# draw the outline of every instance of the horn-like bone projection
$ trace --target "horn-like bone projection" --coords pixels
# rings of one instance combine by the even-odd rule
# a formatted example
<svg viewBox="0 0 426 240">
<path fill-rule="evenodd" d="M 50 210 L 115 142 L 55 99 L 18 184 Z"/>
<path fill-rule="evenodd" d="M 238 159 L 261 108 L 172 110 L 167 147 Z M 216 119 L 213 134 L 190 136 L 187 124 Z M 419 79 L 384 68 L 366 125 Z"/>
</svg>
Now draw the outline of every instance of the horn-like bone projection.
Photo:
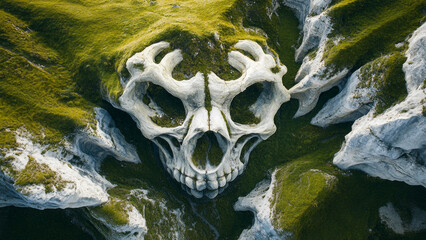
<svg viewBox="0 0 426 240">
<path fill-rule="evenodd" d="M 228 63 L 242 73 L 240 78 L 226 82 L 212 72 L 205 76 L 199 72 L 193 77 L 187 80 L 177 81 L 172 76 L 172 71 L 183 59 L 180 50 L 175 50 L 165 55 L 159 63 L 155 63 L 155 57 L 163 50 L 171 46 L 166 42 L 161 42 L 151 45 L 141 52 L 136 54 L 129 59 L 126 66 L 130 74 L 130 79 L 125 83 L 123 95 L 119 99 L 120 107 L 131 115 L 136 122 L 143 135 L 154 142 L 159 148 L 160 158 L 164 166 L 172 177 L 182 184 L 188 193 L 198 198 L 205 196 L 213 198 L 219 193 L 245 169 L 251 152 L 259 142 L 268 138 L 275 132 L 274 116 L 282 104 L 290 99 L 290 95 L 282 83 L 282 77 L 287 71 L 286 67 L 270 54 L 266 54 L 258 44 L 252 41 L 242 40 L 235 45 L 235 49 L 244 51 L 231 51 L 228 56 Z M 185 116 L 172 127 L 160 126 L 153 119 L 164 116 L 167 112 L 148 94 L 150 86 L 156 85 L 162 88 L 175 98 L 181 101 L 185 110 Z M 255 85 L 260 86 L 259 95 L 248 108 L 257 120 L 252 124 L 236 123 L 231 117 L 231 104 L 235 97 Z M 209 104 L 205 103 L 207 94 L 210 94 Z M 241 53 L 252 55 L 253 59 Z"/>
</svg>

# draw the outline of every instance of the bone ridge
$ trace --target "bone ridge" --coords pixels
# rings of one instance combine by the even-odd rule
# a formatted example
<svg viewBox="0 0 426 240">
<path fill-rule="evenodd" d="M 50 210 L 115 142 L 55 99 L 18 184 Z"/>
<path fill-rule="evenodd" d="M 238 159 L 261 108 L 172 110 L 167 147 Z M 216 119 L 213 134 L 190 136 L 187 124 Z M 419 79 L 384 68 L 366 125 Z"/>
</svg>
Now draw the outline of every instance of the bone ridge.
<svg viewBox="0 0 426 240">
<path fill-rule="evenodd" d="M 221 79 L 213 71 L 206 75 L 207 79 L 212 108 L 210 112 L 205 107 L 205 83 L 203 74 L 199 72 L 192 78 L 180 81 L 173 78 L 172 71 L 183 59 L 182 55 L 180 50 L 175 50 L 165 55 L 159 63 L 154 62 L 155 57 L 162 51 L 171 45 L 166 42 L 159 42 L 151 45 L 128 59 L 126 66 L 130 74 L 129 80 L 123 84 L 123 93 L 119 100 L 119 107 L 131 115 L 144 136 L 154 142 L 159 148 L 161 162 L 172 177 L 182 184 L 183 188 L 190 194 L 199 198 L 205 196 L 213 198 L 219 193 L 245 169 L 251 152 L 259 142 L 268 138 L 276 131 L 274 116 L 282 104 L 290 99 L 290 95 L 287 89 L 282 85 L 282 77 L 287 72 L 287 68 L 281 64 L 278 58 L 264 52 L 260 45 L 250 40 L 240 40 L 234 47 L 252 54 L 254 60 L 237 51 L 231 51 L 228 55 L 228 63 L 242 73 L 238 79 L 227 81 Z M 156 109 L 151 107 L 143 102 L 141 96 L 146 93 L 148 82 L 161 86 L 168 92 L 182 101 L 186 114 L 184 122 L 179 126 L 170 128 L 158 126 L 150 118 L 162 113 Z M 267 86 L 250 109 L 261 121 L 255 125 L 240 124 L 233 121 L 230 114 L 230 107 L 233 99 L 239 94 L 255 83 L 261 83 Z M 208 131 L 213 132 L 223 153 L 219 166 L 214 166 L 208 162 L 205 168 L 197 167 L 191 160 L 197 141 Z M 242 154 L 242 148 L 252 139 L 253 143 L 246 152 Z M 271 70 L 275 67 L 279 67 L 279 71 L 275 73 Z M 165 141 L 169 148 L 162 145 L 159 141 Z M 178 147 L 173 143 L 174 139 L 178 142 Z"/>
</svg>

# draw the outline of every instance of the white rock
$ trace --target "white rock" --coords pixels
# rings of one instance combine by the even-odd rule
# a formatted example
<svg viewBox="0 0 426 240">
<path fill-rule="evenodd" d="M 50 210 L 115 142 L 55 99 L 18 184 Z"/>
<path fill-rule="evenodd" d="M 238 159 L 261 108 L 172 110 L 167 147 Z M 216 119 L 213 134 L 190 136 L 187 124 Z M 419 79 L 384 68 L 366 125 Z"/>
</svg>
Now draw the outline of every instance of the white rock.
<svg viewBox="0 0 426 240">
<path fill-rule="evenodd" d="M 338 84 L 348 73 L 348 69 L 344 69 L 334 72 L 329 65 L 326 67 L 323 59 L 323 55 L 325 51 L 327 41 L 329 40 L 328 35 L 332 29 L 331 21 L 326 9 L 330 5 L 331 0 L 297 0 L 291 1 L 284 1 L 284 4 L 294 9 L 303 27 L 303 39 L 300 47 L 296 50 L 295 55 L 296 61 L 303 60 L 302 64 L 297 73 L 295 80 L 298 83 L 289 90 L 291 97 L 299 100 L 299 108 L 294 117 L 298 117 L 306 114 L 312 110 L 316 105 L 320 94 L 330 89 Z M 306 55 L 309 51 L 317 48 L 315 57 L 312 58 Z M 338 38 L 333 41 L 338 42 Z"/>
<path fill-rule="evenodd" d="M 320 13 L 325 10 L 328 6 L 330 4 L 331 0 L 282 0 L 282 3 L 287 6 L 294 10 L 296 17 L 298 18 L 301 25 L 304 25 L 305 20 L 308 15 L 316 15 Z"/>
<path fill-rule="evenodd" d="M 411 218 L 407 221 L 403 221 L 401 217 L 398 213 L 394 206 L 390 201 L 386 205 L 379 208 L 379 214 L 381 221 L 387 225 L 391 230 L 398 234 L 403 234 L 407 232 L 412 232 L 421 231 L 426 229 L 426 211 L 423 210 L 413 205 L 410 210 L 411 212 Z"/>
<path fill-rule="evenodd" d="M 102 229 L 99 228 L 99 224 L 95 222 L 95 227 L 98 227 L 98 228 L 102 234 L 103 232 L 106 239 L 117 240 L 139 240 L 144 239 L 144 235 L 148 232 L 148 228 L 147 228 L 145 219 L 134 206 L 129 204 L 122 210 L 127 212 L 128 218 L 128 223 L 123 225 L 116 225 L 108 221 L 102 217 L 97 215 L 94 211 L 89 211 L 89 214 L 98 221 L 108 228 L 108 234 Z"/>
<path fill-rule="evenodd" d="M 14 185 L 11 176 L 7 177 L 3 176 L 2 180 L 0 180 L 0 184 L 7 188 L 10 193 L 2 192 L 0 199 L 0 207 L 7 206 L 29 207 L 38 209 L 55 208 L 74 208 L 97 205 L 106 202 L 108 199 L 107 188 L 113 186 L 92 169 L 86 169 L 74 166 L 68 163 L 68 160 L 72 159 L 73 155 L 61 150 L 47 150 L 47 146 L 43 146 L 33 142 L 28 135 L 24 135 L 24 132 L 16 133 L 16 138 L 19 148 L 7 152 L 6 157 L 13 157 L 14 159 L 11 163 L 15 171 L 22 171 L 25 167 L 29 160 L 30 155 L 37 164 L 45 164 L 61 178 L 60 183 L 64 185 L 62 191 L 54 188 L 52 192 L 46 192 L 44 185 L 29 185 L 21 187 Z M 7 174 L 7 169 L 4 173 Z"/>
<path fill-rule="evenodd" d="M 373 176 L 377 176 L 384 179 L 402 181 L 412 185 L 420 185 L 426 187 L 426 118 L 423 114 L 423 110 L 426 106 L 426 90 L 423 82 L 426 77 L 425 65 L 417 62 L 423 62 L 426 57 L 425 51 L 413 51 L 412 48 L 417 49 L 421 46 L 426 49 L 426 28 L 423 26 L 417 30 L 409 41 L 409 47 L 407 54 L 409 58 L 404 65 L 404 70 L 406 74 L 408 95 L 404 101 L 388 109 L 383 113 L 375 117 L 373 110 L 366 115 L 355 121 L 352 127 L 352 131 L 345 137 L 345 141 L 341 149 L 335 156 L 333 162 L 339 167 L 345 169 L 359 169 Z M 413 61 L 409 65 L 408 61 Z"/>
<path fill-rule="evenodd" d="M 405 72 L 405 76 L 407 84 L 407 88 L 408 92 L 410 92 L 416 89 L 421 86 L 425 79 L 426 75 L 426 22 L 421 27 L 417 29 L 409 40 L 409 48 L 406 53 L 407 61 L 403 65 L 403 71 Z"/>
<path fill-rule="evenodd" d="M 96 130 L 90 129 L 76 133 L 72 142 L 64 139 L 65 147 L 51 147 L 32 142 L 32 136 L 24 130 L 16 131 L 17 148 L 6 150 L 6 157 L 13 157 L 12 165 L 14 170 L 19 172 L 24 170 L 31 156 L 37 164 L 45 164 L 55 173 L 62 188 L 58 189 L 54 186 L 51 192 L 46 192 L 44 184 L 20 186 L 14 185 L 13 175 L 5 168 L 0 168 L 0 189 L 5 189 L 0 196 L 0 207 L 7 206 L 31 207 L 39 209 L 54 208 L 74 208 L 98 205 L 108 200 L 107 189 L 112 187 L 113 185 L 97 173 L 96 169 L 106 156 L 111 155 L 120 160 L 132 162 L 140 162 L 139 158 L 134 147 L 126 142 L 123 136 L 119 131 L 108 113 L 104 109 L 95 108 L 97 126 Z M 77 164 L 73 164 L 76 158 L 79 159 Z"/>
<path fill-rule="evenodd" d="M 275 178 L 276 170 L 272 174 L 272 175 L 270 180 L 265 180 L 257 184 L 254 190 L 251 191 L 247 196 L 243 197 L 239 197 L 237 202 L 235 203 L 234 208 L 237 211 L 250 211 L 254 213 L 255 217 L 255 221 L 253 225 L 250 229 L 244 229 L 239 238 L 239 239 L 244 240 L 271 239 L 276 240 L 285 239 L 285 233 L 278 233 L 276 229 L 273 228 L 272 222 L 273 206 L 271 206 L 271 202 L 273 197 L 273 189 L 275 185 Z"/>
<path fill-rule="evenodd" d="M 368 113 L 375 103 L 374 97 L 376 96 L 377 90 L 374 86 L 364 87 L 360 87 L 361 79 L 361 72 L 364 67 L 372 64 L 368 63 L 356 71 L 350 76 L 341 92 L 333 98 L 327 101 L 323 107 L 311 121 L 311 124 L 323 127 L 327 127 L 329 125 L 345 122 L 354 121 Z M 372 76 L 368 75 L 367 78 Z"/>
</svg>

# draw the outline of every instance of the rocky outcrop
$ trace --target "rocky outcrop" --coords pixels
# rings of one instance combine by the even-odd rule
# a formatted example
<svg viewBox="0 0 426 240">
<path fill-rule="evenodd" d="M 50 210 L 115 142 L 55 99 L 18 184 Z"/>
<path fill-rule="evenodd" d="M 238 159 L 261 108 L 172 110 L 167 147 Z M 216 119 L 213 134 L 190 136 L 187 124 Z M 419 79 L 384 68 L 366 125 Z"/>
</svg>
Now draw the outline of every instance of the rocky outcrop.
<svg viewBox="0 0 426 240">
<path fill-rule="evenodd" d="M 390 55 L 380 57 L 366 64 L 356 71 L 350 76 L 341 92 L 336 96 L 328 101 L 315 117 L 311 120 L 311 124 L 323 127 L 326 127 L 332 124 L 353 121 L 365 115 L 377 104 L 378 98 L 377 96 L 379 89 L 383 88 L 383 84 L 386 80 L 384 75 L 391 67 L 387 63 L 393 61 L 397 55 L 388 56 Z"/>
<path fill-rule="evenodd" d="M 282 0 L 282 3 L 287 6 L 294 10 L 296 16 L 299 20 L 299 21 L 302 27 L 306 18 L 309 14 L 314 15 L 316 15 L 320 13 L 325 10 L 328 6 L 330 4 L 331 0 Z"/>
<path fill-rule="evenodd" d="M 329 100 L 315 117 L 311 120 L 311 124 L 323 127 L 333 124 L 341 123 L 343 122 L 354 121 L 369 112 L 372 106 L 373 101 L 372 96 L 376 90 L 372 88 L 359 88 L 358 86 L 360 82 L 360 70 L 358 70 L 351 75 L 343 89 L 337 96 Z"/>
<path fill-rule="evenodd" d="M 134 240 L 138 240 L 143 239 L 148 230 L 146 224 L 146 220 L 136 208 L 133 205 L 129 204 L 124 207 L 124 209 L 119 209 L 125 212 L 127 222 L 124 224 L 116 224 L 112 223 L 109 219 L 107 219 L 93 211 L 87 211 L 90 215 L 89 218 L 95 226 L 105 237 L 107 239 Z"/>
<path fill-rule="evenodd" d="M 394 232 L 398 234 L 403 234 L 409 232 L 416 232 L 421 231 L 426 229 L 426 211 L 423 210 L 415 206 L 411 206 L 409 210 L 411 219 L 403 219 L 398 212 L 399 209 L 396 209 L 394 205 L 389 201 L 387 204 L 379 208 L 379 215 L 382 222 L 389 228 Z"/>
<path fill-rule="evenodd" d="M 97 125 L 96 130 L 88 129 L 75 135 L 74 140 L 64 139 L 62 146 L 43 145 L 32 141 L 32 136 L 23 129 L 16 133 L 16 141 L 19 147 L 5 151 L 0 168 L 0 207 L 5 206 L 31 207 L 39 209 L 60 208 L 74 208 L 98 205 L 107 201 L 108 197 L 106 190 L 113 186 L 107 180 L 98 174 L 96 170 L 98 165 L 106 156 L 111 155 L 118 159 L 133 162 L 140 162 L 139 158 L 134 147 L 125 142 L 124 138 L 115 126 L 109 115 L 104 109 L 95 109 Z"/>
<path fill-rule="evenodd" d="M 301 44 L 296 50 L 295 55 L 296 61 L 303 61 L 294 81 L 298 83 L 290 89 L 291 97 L 299 100 L 299 108 L 294 117 L 298 117 L 306 114 L 312 110 L 316 105 L 320 94 L 330 89 L 338 84 L 348 73 L 348 69 L 335 70 L 330 66 L 326 66 L 323 56 L 327 47 L 327 42 L 331 41 L 328 36 L 332 29 L 331 21 L 326 10 L 331 1 L 284 1 L 284 4 L 294 9 L 303 27 L 303 39 Z M 338 44 L 339 38 L 333 39 L 334 44 Z M 311 51 L 310 57 L 306 55 Z"/>
<path fill-rule="evenodd" d="M 409 48 L 406 53 L 407 60 L 403 67 L 406 77 L 408 95 L 405 100 L 388 109 L 382 114 L 375 116 L 373 109 L 366 115 L 358 119 L 352 127 L 352 131 L 345 137 L 345 141 L 340 151 L 335 155 L 333 163 L 343 169 L 359 169 L 373 176 L 377 176 L 384 179 L 403 181 L 411 185 L 421 185 L 426 187 L 426 119 L 425 115 L 426 101 L 426 93 L 424 80 L 426 79 L 426 66 L 424 63 L 426 56 L 425 52 L 426 46 L 426 28 L 424 23 L 419 29 L 415 31 L 409 41 Z"/>
<path fill-rule="evenodd" d="M 114 157 L 118 160 L 128 162 L 137 163 L 141 162 L 134 146 L 126 142 L 124 137 L 115 125 L 113 120 L 107 111 L 101 108 L 95 108 L 96 120 L 96 129 L 88 129 L 87 131 L 76 134 L 74 138 L 73 151 L 77 155 L 84 155 L 88 158 L 95 159 L 94 164 L 100 163 L 103 159 L 109 155 Z"/>
<path fill-rule="evenodd" d="M 270 180 L 265 180 L 257 184 L 254 190 L 251 191 L 247 196 L 243 197 L 239 197 L 237 202 L 235 203 L 234 208 L 237 211 L 250 211 L 254 213 L 255 217 L 255 221 L 250 229 L 245 229 L 240 235 L 239 239 L 246 239 L 250 240 L 261 239 L 271 239 L 276 240 L 283 239 L 284 235 L 279 233 L 272 225 L 272 219 L 273 207 L 271 206 L 271 202 L 273 198 L 273 191 L 275 183 L 275 171 Z"/>
</svg>

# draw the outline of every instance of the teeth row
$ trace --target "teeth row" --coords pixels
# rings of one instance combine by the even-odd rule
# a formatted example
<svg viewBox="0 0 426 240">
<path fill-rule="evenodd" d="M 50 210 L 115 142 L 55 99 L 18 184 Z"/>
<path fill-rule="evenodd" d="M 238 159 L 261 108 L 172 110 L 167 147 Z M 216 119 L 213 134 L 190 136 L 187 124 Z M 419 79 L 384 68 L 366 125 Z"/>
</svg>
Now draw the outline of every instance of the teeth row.
<svg viewBox="0 0 426 240">
<path fill-rule="evenodd" d="M 232 181 L 239 175 L 243 172 L 243 163 L 237 169 L 233 169 L 229 168 L 228 174 L 222 174 L 220 177 L 220 172 L 209 174 L 200 175 L 196 177 L 194 176 L 190 176 L 180 171 L 176 168 L 167 168 L 168 172 L 179 182 L 187 187 L 188 187 L 187 192 L 196 197 L 199 198 L 203 197 L 203 191 L 205 192 L 204 195 L 210 198 L 214 198 L 219 192 L 218 190 L 222 189 L 222 191 L 226 187 L 228 183 Z M 220 171 L 223 173 L 225 171 Z"/>
</svg>

